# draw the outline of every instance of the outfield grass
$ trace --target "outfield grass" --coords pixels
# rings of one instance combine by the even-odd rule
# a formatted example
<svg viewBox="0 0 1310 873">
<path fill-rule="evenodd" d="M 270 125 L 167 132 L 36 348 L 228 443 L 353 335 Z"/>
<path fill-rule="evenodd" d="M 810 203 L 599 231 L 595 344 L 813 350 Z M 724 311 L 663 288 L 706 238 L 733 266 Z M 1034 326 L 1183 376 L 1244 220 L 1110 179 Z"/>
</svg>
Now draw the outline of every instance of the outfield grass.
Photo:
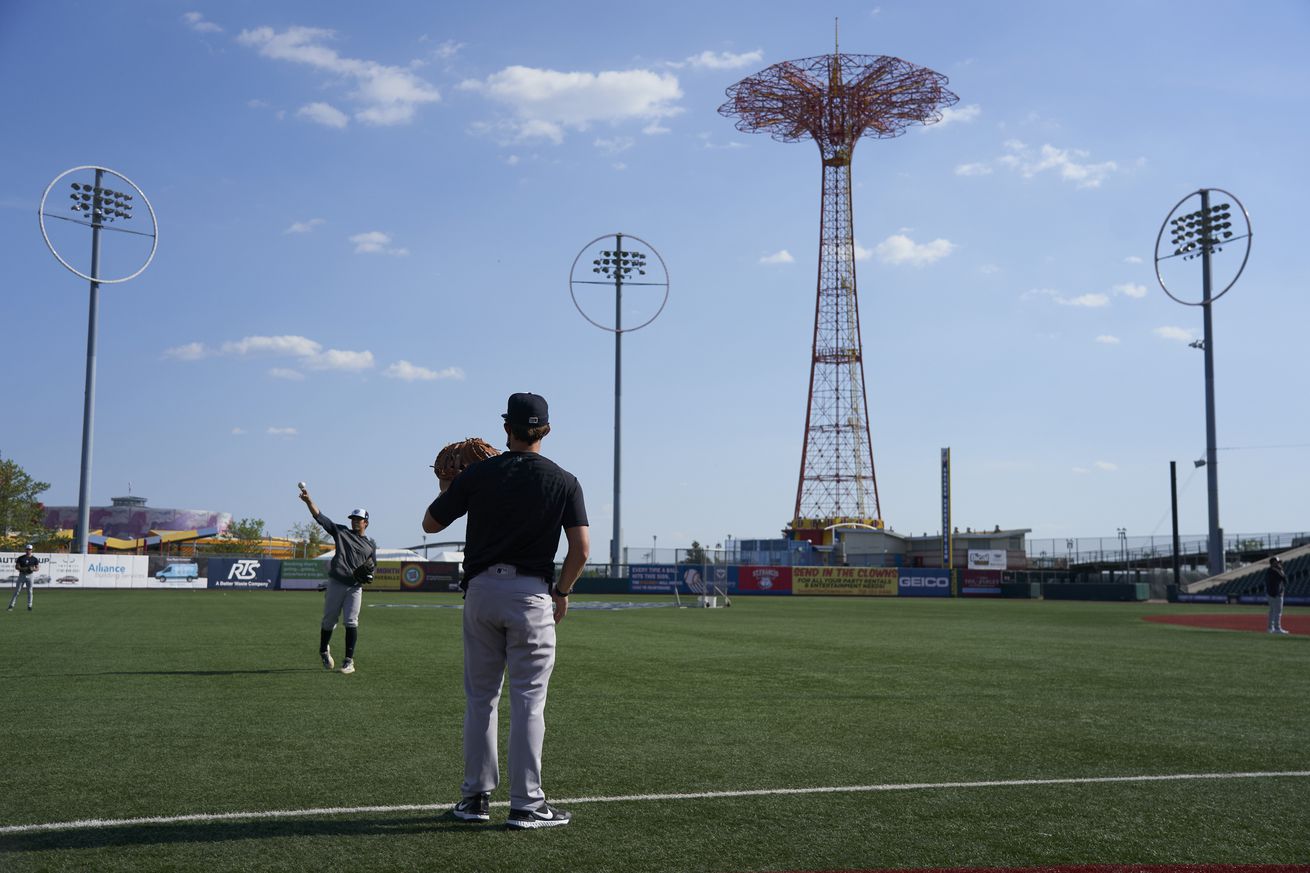
<svg viewBox="0 0 1310 873">
<path fill-rule="evenodd" d="M 1310 639 L 1175 627 L 1140 621 L 1145 613 L 1206 611 L 1209 607 L 1125 604 L 741 597 L 730 610 L 573 611 L 563 626 L 548 710 L 545 783 L 552 799 L 817 787 L 1171 774 L 1310 771 Z M 316 657 L 320 597 L 300 592 L 38 592 L 37 610 L 0 614 L 0 698 L 6 757 L 0 768 L 0 826 L 200 813 L 451 803 L 458 797 L 463 699 L 458 610 L 419 607 L 459 604 L 456 596 L 367 593 L 355 676 L 324 672 Z M 202 870 L 729 871 L 1079 863 L 1303 863 L 1310 860 L 1310 777 L 948 788 L 749 797 L 578 803 L 569 828 L 527 833 L 450 822 L 437 811 L 399 810 L 296 818 L 101 827 L 0 834 L 0 870 Z"/>
</svg>

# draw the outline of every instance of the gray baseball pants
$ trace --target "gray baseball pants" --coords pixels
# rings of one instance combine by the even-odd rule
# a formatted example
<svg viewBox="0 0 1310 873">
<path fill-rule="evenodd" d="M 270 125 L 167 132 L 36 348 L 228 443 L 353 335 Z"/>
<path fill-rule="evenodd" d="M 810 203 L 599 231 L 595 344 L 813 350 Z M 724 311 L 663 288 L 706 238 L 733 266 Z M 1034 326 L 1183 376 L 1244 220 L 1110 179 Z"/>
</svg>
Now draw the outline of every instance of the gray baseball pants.
<svg viewBox="0 0 1310 873">
<path fill-rule="evenodd" d="M 464 672 L 466 699 L 464 734 L 465 775 L 460 794 L 465 797 L 492 792 L 499 784 L 498 745 L 498 706 L 507 666 L 509 675 L 511 716 L 508 758 L 511 809 L 537 810 L 545 801 L 541 775 L 547 690 L 554 663 L 556 637 L 552 601 L 545 582 L 541 577 L 519 576 L 514 566 L 499 564 L 470 580 L 463 612 Z"/>
<path fill-rule="evenodd" d="M 27 590 L 27 604 L 30 609 L 33 604 L 33 581 L 32 574 L 19 574 L 14 586 L 13 594 L 8 608 L 12 609 L 16 603 L 23 587 L 26 586 Z"/>
<path fill-rule="evenodd" d="M 357 627 L 362 600 L 362 586 L 352 586 L 330 577 L 325 597 L 324 611 L 321 628 L 326 631 L 333 630 L 336 626 L 338 615 L 343 613 L 343 624 L 347 627 Z"/>
<path fill-rule="evenodd" d="M 1281 628 L 1281 619 L 1284 603 L 1284 595 L 1268 596 L 1268 630 L 1273 631 Z"/>
</svg>

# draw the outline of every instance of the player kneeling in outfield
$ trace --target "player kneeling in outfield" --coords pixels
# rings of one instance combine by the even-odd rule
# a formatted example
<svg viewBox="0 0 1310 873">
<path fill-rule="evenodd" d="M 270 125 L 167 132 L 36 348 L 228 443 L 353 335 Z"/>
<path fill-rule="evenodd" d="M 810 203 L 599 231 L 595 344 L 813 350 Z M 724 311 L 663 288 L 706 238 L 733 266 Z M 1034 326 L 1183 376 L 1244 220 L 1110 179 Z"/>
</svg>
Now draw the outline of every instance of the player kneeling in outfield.
<svg viewBox="0 0 1310 873">
<path fill-rule="evenodd" d="M 355 509 L 350 514 L 350 526 L 336 524 L 318 509 L 302 482 L 299 497 L 307 506 L 313 517 L 333 539 L 336 551 L 331 561 L 320 638 L 320 656 L 325 669 L 332 670 L 334 663 L 330 650 L 330 640 L 340 614 L 346 629 L 346 647 L 341 672 L 347 674 L 355 672 L 354 655 L 358 634 L 358 621 L 362 600 L 362 586 L 371 583 L 376 566 L 376 542 L 364 535 L 369 523 L 369 515 L 366 509 Z"/>
<path fill-rule="evenodd" d="M 498 704 L 508 666 L 511 711 L 509 751 L 510 811 L 506 826 L 517 829 L 569 825 L 571 814 L 547 804 L 541 776 L 547 690 L 554 663 L 557 624 L 566 616 L 569 595 L 589 554 L 589 531 L 582 491 L 577 478 L 541 455 L 541 442 L 550 431 L 546 400 L 536 394 L 513 394 L 503 417 L 509 451 L 473 464 L 443 486 L 422 520 L 424 532 L 436 533 L 467 513 L 463 587 L 466 592 L 463 633 L 466 709 L 464 725 L 464 778 L 453 816 L 461 821 L 489 821 L 489 796 L 499 783 L 497 738 Z M 569 547 L 558 580 L 554 579 L 554 557 L 563 531 Z"/>
</svg>

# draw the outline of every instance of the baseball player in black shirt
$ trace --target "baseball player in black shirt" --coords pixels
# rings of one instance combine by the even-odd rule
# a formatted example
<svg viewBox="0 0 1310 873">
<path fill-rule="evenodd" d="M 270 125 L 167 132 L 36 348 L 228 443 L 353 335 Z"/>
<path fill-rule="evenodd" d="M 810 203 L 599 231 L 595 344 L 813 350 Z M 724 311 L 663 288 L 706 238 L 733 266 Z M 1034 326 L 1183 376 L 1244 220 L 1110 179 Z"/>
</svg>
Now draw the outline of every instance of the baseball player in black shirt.
<svg viewBox="0 0 1310 873">
<path fill-rule="evenodd" d="M 463 621 L 464 669 L 466 708 L 464 727 L 465 774 L 453 817 L 465 821 L 489 821 L 489 796 L 499 783 L 497 747 L 498 702 L 508 666 L 511 708 L 509 753 L 510 807 L 508 828 L 536 828 L 568 825 L 571 814 L 547 804 L 541 781 L 544 711 L 555 656 L 556 626 L 566 616 L 569 595 L 589 556 L 589 529 L 581 486 L 574 476 L 540 454 L 542 441 L 550 431 L 547 401 L 536 394 L 512 394 L 503 418 L 509 451 L 473 464 L 450 481 L 441 481 L 442 492 L 429 507 L 423 521 L 424 532 L 436 533 L 467 513 L 463 587 L 466 593 Z M 568 549 L 558 580 L 554 579 L 554 557 L 563 531 Z"/>
<path fill-rule="evenodd" d="M 27 608 L 30 612 L 33 608 L 33 577 L 39 567 L 39 560 L 32 553 L 33 548 L 32 544 L 27 544 L 25 554 L 19 556 L 15 561 L 17 576 L 11 601 L 7 611 L 12 611 L 24 585 L 27 589 Z"/>
<path fill-rule="evenodd" d="M 335 664 L 330 651 L 330 640 L 340 614 L 346 629 L 346 647 L 341 672 L 348 675 L 356 671 L 353 658 L 358 636 L 358 621 L 362 600 L 362 585 L 371 583 L 376 566 L 376 542 L 364 535 L 369 523 L 369 514 L 365 508 L 354 509 L 350 514 L 350 526 L 336 524 L 319 510 L 301 482 L 299 497 L 306 505 L 314 518 L 334 540 L 336 551 L 331 561 L 320 635 L 320 658 L 325 669 L 332 670 Z"/>
</svg>

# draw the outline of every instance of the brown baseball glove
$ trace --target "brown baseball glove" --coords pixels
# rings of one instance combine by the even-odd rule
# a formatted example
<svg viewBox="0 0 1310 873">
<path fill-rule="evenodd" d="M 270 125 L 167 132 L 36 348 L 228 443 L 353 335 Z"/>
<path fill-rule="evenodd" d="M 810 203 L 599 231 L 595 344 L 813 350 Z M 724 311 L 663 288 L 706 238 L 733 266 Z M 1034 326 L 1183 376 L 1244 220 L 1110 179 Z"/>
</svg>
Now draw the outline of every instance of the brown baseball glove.
<svg viewBox="0 0 1310 873">
<path fill-rule="evenodd" d="M 482 460 L 496 456 L 501 452 L 479 437 L 471 437 L 460 441 L 450 443 L 441 449 L 432 465 L 437 478 L 441 480 L 452 480 L 468 467 Z"/>
</svg>

